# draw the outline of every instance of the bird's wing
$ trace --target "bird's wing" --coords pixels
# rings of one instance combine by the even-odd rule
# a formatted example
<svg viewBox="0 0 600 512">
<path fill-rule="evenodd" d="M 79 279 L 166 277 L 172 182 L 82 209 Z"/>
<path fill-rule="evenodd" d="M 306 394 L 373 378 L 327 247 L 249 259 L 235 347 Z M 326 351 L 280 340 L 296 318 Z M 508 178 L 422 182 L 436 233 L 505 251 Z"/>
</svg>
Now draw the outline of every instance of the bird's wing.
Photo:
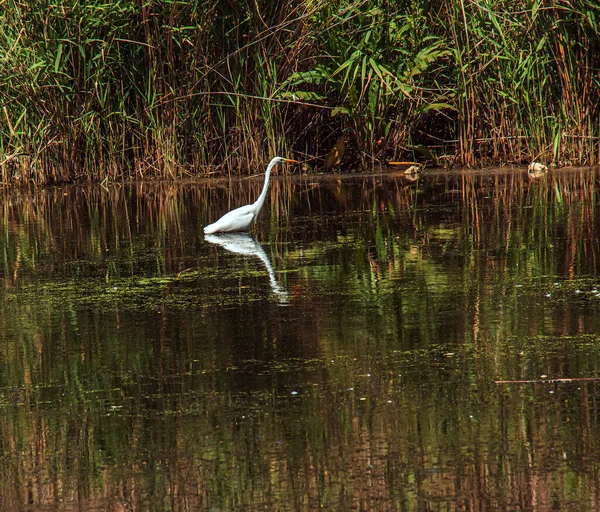
<svg viewBox="0 0 600 512">
<path fill-rule="evenodd" d="M 205 228 L 205 232 L 209 233 L 221 231 L 227 232 L 242 231 L 248 228 L 252 224 L 255 215 L 252 205 L 245 205 L 229 212 L 214 223 Z"/>
</svg>

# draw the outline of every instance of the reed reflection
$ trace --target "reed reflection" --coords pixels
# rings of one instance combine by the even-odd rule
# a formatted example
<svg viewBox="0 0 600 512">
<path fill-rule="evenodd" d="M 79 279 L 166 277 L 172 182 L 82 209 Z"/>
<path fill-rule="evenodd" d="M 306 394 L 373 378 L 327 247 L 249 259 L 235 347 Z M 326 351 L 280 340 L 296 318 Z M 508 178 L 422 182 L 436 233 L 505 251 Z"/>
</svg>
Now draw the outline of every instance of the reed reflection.
<svg viewBox="0 0 600 512">
<path fill-rule="evenodd" d="M 498 509 L 546 510 L 598 508 L 599 427 L 600 307 L 598 272 L 597 173 L 588 170 L 552 171 L 542 180 L 532 180 L 522 171 L 490 173 L 424 173 L 415 185 L 388 176 L 274 179 L 269 208 L 256 227 L 259 240 L 268 240 L 279 269 L 286 269 L 285 286 L 279 283 L 267 251 L 250 235 L 205 240 L 200 227 L 219 214 L 209 204 L 243 204 L 245 195 L 254 198 L 262 183 L 243 188 L 221 183 L 135 184 L 109 189 L 72 187 L 14 193 L 0 205 L 0 270 L 4 285 L 0 299 L 0 509 L 106 509 L 144 509 L 154 502 L 181 510 L 234 509 L 481 510 L 481 502 Z M 222 248 L 265 267 L 272 293 L 289 307 L 281 308 L 237 274 L 225 282 L 215 260 Z M 541 376 L 593 379 L 567 385 L 540 383 Z M 537 381 L 496 387 L 495 379 Z"/>
</svg>

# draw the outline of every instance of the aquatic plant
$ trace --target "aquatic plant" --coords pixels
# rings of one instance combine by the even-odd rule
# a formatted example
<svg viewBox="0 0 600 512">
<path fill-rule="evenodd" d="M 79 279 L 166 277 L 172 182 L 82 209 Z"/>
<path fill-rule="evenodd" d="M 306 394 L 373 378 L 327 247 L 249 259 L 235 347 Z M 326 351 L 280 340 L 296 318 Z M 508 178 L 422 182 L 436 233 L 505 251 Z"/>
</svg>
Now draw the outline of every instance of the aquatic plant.
<svg viewBox="0 0 600 512">
<path fill-rule="evenodd" d="M 536 158 L 547 162 L 592 164 L 600 162 L 600 96 L 600 39 L 597 4 L 589 0 L 559 1 L 546 6 L 539 1 L 484 0 L 443 2 L 340 0 L 332 1 L 152 2 L 141 4 L 128 0 L 78 2 L 66 0 L 24 2 L 5 0 L 0 11 L 0 178 L 3 184 L 155 177 L 211 175 L 216 171 L 242 175 L 263 166 L 274 154 L 325 157 L 344 128 L 348 134 L 347 161 L 364 163 L 417 156 L 439 165 L 445 157 L 469 165 L 497 162 L 528 162 Z"/>
<path fill-rule="evenodd" d="M 597 3 L 584 0 L 543 5 L 541 1 L 517 2 L 498 0 L 493 2 L 453 0 L 442 11 L 440 23 L 448 28 L 449 38 L 448 45 L 453 47 L 454 61 L 451 81 L 456 84 L 457 98 L 456 136 L 459 160 L 465 164 L 505 161 L 521 162 L 541 157 L 560 164 L 577 163 L 599 163 L 599 135 L 600 98 L 594 93 L 600 85 L 598 70 L 600 66 L 600 35 L 597 17 L 599 13 Z"/>
<path fill-rule="evenodd" d="M 448 103 L 450 91 L 436 83 L 443 57 L 450 56 L 442 38 L 431 34 L 428 28 L 429 9 L 414 2 L 399 2 L 393 4 L 381 0 L 374 2 L 330 2 L 315 14 L 313 23 L 324 28 L 325 38 L 314 32 L 315 46 L 321 48 L 313 69 L 296 73 L 290 77 L 289 83 L 295 85 L 314 84 L 331 91 L 327 98 L 335 107 L 332 113 L 346 119 L 341 122 L 351 128 L 355 144 L 369 155 L 376 155 L 378 140 L 384 139 L 395 157 L 399 148 L 408 142 L 412 130 L 422 115 L 430 111 L 454 108 Z M 296 94 L 307 96 L 307 92 L 297 90 Z"/>
</svg>

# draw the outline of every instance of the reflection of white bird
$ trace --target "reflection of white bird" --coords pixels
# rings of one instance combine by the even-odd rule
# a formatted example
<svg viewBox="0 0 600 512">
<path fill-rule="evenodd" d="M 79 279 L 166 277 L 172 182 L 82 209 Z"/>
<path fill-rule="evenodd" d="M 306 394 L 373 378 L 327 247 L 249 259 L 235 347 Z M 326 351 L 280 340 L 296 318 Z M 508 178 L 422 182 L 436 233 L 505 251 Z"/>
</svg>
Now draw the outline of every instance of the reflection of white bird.
<svg viewBox="0 0 600 512">
<path fill-rule="evenodd" d="M 261 245 L 257 243 L 253 237 L 246 233 L 223 233 L 225 234 L 205 235 L 205 241 L 216 244 L 233 253 L 258 257 L 264 265 L 268 273 L 272 291 L 279 297 L 282 303 L 286 303 L 288 294 L 280 285 L 277 281 L 269 259 Z"/>
<path fill-rule="evenodd" d="M 248 229 L 256 219 L 263 205 L 266 198 L 270 177 L 271 171 L 275 165 L 285 162 L 294 163 L 298 163 L 297 161 L 280 157 L 276 157 L 271 160 L 266 170 L 264 186 L 258 199 L 252 204 L 243 206 L 235 209 L 229 212 L 213 223 L 204 227 L 204 234 L 210 234 L 220 232 L 229 232 L 244 231 Z"/>
</svg>

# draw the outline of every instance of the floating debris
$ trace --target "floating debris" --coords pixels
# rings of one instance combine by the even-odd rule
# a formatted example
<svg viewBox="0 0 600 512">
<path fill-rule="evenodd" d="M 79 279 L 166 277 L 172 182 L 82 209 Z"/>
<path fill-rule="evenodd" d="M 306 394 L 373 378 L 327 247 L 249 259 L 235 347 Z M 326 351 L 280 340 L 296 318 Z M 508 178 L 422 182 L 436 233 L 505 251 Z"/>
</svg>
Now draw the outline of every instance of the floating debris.
<svg viewBox="0 0 600 512">
<path fill-rule="evenodd" d="M 416 165 L 412 165 L 407 168 L 404 172 L 405 175 L 417 174 L 417 173 L 421 172 L 421 168 L 418 164 Z"/>
<path fill-rule="evenodd" d="M 545 172 L 548 170 L 548 166 L 539 162 L 531 162 L 528 167 L 528 171 L 532 172 L 533 171 L 540 171 Z"/>
<path fill-rule="evenodd" d="M 528 167 L 527 171 L 529 178 L 539 178 L 545 175 L 548 169 L 548 166 L 539 162 L 531 162 Z"/>
</svg>

